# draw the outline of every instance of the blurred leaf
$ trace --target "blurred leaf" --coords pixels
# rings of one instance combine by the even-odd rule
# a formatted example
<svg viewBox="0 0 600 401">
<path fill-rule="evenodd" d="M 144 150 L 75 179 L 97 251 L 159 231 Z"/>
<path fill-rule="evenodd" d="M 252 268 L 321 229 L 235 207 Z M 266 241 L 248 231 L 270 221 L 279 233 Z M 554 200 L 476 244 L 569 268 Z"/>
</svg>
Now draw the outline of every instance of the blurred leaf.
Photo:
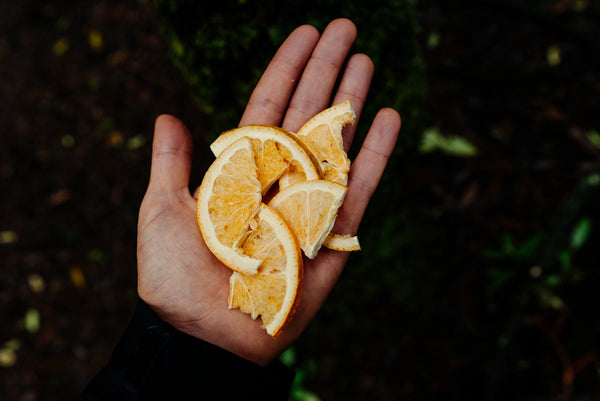
<svg viewBox="0 0 600 401">
<path fill-rule="evenodd" d="M 578 249 L 582 247 L 586 241 L 590 233 L 591 229 L 591 223 L 589 219 L 585 218 L 580 220 L 573 231 L 571 237 L 571 248 Z"/>
<path fill-rule="evenodd" d="M 0 231 L 0 244 L 9 244 L 14 243 L 18 241 L 18 235 L 15 231 L 11 230 L 3 230 L 5 231 Z"/>
<path fill-rule="evenodd" d="M 171 48 L 175 55 L 178 56 L 183 56 L 184 54 L 184 47 L 180 40 L 179 40 L 174 34 L 171 39 Z"/>
<path fill-rule="evenodd" d="M 107 139 L 107 143 L 111 146 L 116 147 L 122 145 L 124 142 L 124 138 L 123 134 L 119 131 L 113 130 L 108 135 Z"/>
<path fill-rule="evenodd" d="M 528 260 L 534 258 L 534 257 L 538 250 L 543 238 L 543 234 L 538 234 L 533 236 L 517 249 L 516 252 L 520 258 Z"/>
<path fill-rule="evenodd" d="M 486 273 L 491 282 L 487 289 L 488 296 L 494 293 L 506 284 L 512 279 L 516 276 L 516 271 L 512 270 L 500 268 L 491 268 L 486 271 Z"/>
<path fill-rule="evenodd" d="M 55 56 L 62 56 L 68 51 L 70 47 L 70 43 L 68 39 L 66 38 L 62 38 L 60 39 L 59 39 L 55 42 L 54 43 L 52 47 L 52 51 Z"/>
<path fill-rule="evenodd" d="M 69 201 L 70 200 L 72 196 L 70 190 L 66 188 L 62 188 L 52 193 L 48 198 L 48 203 L 52 206 L 57 206 Z"/>
<path fill-rule="evenodd" d="M 546 285 L 551 286 L 549 287 L 554 287 L 558 286 L 561 282 L 562 280 L 559 274 L 551 274 L 547 276 L 545 280 Z"/>
<path fill-rule="evenodd" d="M 291 347 L 287 349 L 280 355 L 279 360 L 285 365 L 290 368 L 294 366 L 296 362 L 296 357 L 295 348 Z"/>
<path fill-rule="evenodd" d="M 589 2 L 588 0 L 575 0 L 572 5 L 572 9 L 577 12 L 582 12 L 586 10 L 588 8 Z"/>
<path fill-rule="evenodd" d="M 561 266 L 566 269 L 570 269 L 571 267 L 571 252 L 566 250 L 564 250 L 558 253 L 558 259 Z"/>
<path fill-rule="evenodd" d="M 136 150 L 140 148 L 145 145 L 146 141 L 146 140 L 145 136 L 141 135 L 137 135 L 128 139 L 126 145 L 129 150 Z"/>
<path fill-rule="evenodd" d="M 550 290 L 546 289 L 539 292 L 539 296 L 540 302 L 543 307 L 547 307 L 558 310 L 563 309 L 565 306 L 564 301 Z"/>
<path fill-rule="evenodd" d="M 41 327 L 41 323 L 40 314 L 38 310 L 33 308 L 27 310 L 24 319 L 24 326 L 26 330 L 30 333 L 37 333 Z"/>
<path fill-rule="evenodd" d="M 1 350 L 0 348 L 0 367 L 5 367 L 3 368 L 11 367 L 15 365 L 17 360 L 16 352 L 14 350 L 2 348 Z"/>
<path fill-rule="evenodd" d="M 501 236 L 501 243 L 499 249 L 489 249 L 482 252 L 483 256 L 489 259 L 506 259 L 528 261 L 533 261 L 537 253 L 544 238 L 544 234 L 535 234 L 520 245 L 515 244 L 513 236 L 509 233 L 507 233 Z"/>
<path fill-rule="evenodd" d="M 439 44 L 440 37 L 439 33 L 434 31 L 429 34 L 427 40 L 427 44 L 426 42 L 427 47 L 431 49 L 436 48 Z"/>
<path fill-rule="evenodd" d="M 29 275 L 28 279 L 28 283 L 31 290 L 35 293 L 40 293 L 44 291 L 45 287 L 45 282 L 42 276 L 37 273 L 33 273 Z"/>
<path fill-rule="evenodd" d="M 20 349 L 22 344 L 21 340 L 17 339 L 16 337 L 5 342 L 0 350 L 0 367 L 10 367 L 15 365 L 17 361 L 17 357 L 16 352 Z"/>
<path fill-rule="evenodd" d="M 590 174 L 587 178 L 587 184 L 591 186 L 595 186 L 600 185 L 600 174 L 596 173 L 592 174 Z"/>
<path fill-rule="evenodd" d="M 600 149 L 600 132 L 599 134 L 596 130 L 592 130 L 585 133 L 585 134 L 589 142 L 593 144 L 596 148 Z"/>
<path fill-rule="evenodd" d="M 552 67 L 558 66 L 561 62 L 561 51 L 559 47 L 555 45 L 553 45 L 548 47 L 547 52 L 547 60 L 548 64 Z"/>
<path fill-rule="evenodd" d="M 315 394 L 303 388 L 299 388 L 292 391 L 290 395 L 290 401 L 320 401 L 320 398 Z"/>
<path fill-rule="evenodd" d="M 68 134 L 61 136 L 61 145 L 66 148 L 70 148 L 74 146 L 75 144 L 75 139 L 72 135 Z"/>
<path fill-rule="evenodd" d="M 103 264 L 107 263 L 108 259 L 108 256 L 103 250 L 96 248 L 89 250 L 88 257 L 88 259 L 93 262 L 95 262 L 99 264 Z"/>
<path fill-rule="evenodd" d="M 103 48 L 103 39 L 102 34 L 97 30 L 93 29 L 89 32 L 88 37 L 88 43 L 91 50 L 98 52 L 102 50 Z"/>
<path fill-rule="evenodd" d="M 4 343 L 3 348 L 8 349 L 10 349 L 16 351 L 21 348 L 22 342 L 22 341 L 16 338 L 14 338 L 9 340 Z"/>
<path fill-rule="evenodd" d="M 81 289 L 85 288 L 86 284 L 86 280 L 82 270 L 78 267 L 77 268 L 76 266 L 71 268 L 69 272 L 72 283 L 74 284 L 77 289 Z"/>
<path fill-rule="evenodd" d="M 423 133 L 420 149 L 421 153 L 429 153 L 438 150 L 453 156 L 468 157 L 475 156 L 477 153 L 477 148 L 464 138 L 459 136 L 447 137 L 443 135 L 435 128 L 430 128 Z"/>
</svg>

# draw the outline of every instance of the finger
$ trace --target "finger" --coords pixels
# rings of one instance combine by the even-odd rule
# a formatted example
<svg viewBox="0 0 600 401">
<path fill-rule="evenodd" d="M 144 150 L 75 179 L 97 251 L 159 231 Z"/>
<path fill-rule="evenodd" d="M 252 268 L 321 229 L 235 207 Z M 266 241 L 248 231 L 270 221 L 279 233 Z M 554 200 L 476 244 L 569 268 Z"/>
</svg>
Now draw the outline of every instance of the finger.
<svg viewBox="0 0 600 401">
<path fill-rule="evenodd" d="M 356 118 L 354 123 L 345 127 L 343 131 L 344 145 L 345 152 L 348 152 L 354 136 L 358 123 L 370 86 L 374 71 L 374 66 L 372 61 L 367 55 L 361 54 L 356 54 L 350 58 L 343 74 L 340 84 L 333 101 L 333 104 L 338 104 L 343 102 L 349 100 L 355 110 Z"/>
<path fill-rule="evenodd" d="M 297 81 L 319 38 L 319 33 L 314 27 L 306 25 L 295 29 L 281 46 L 266 69 L 253 92 L 240 122 L 240 125 L 253 124 L 259 123 L 264 124 L 279 125 L 282 119 Z"/>
<path fill-rule="evenodd" d="M 395 145 L 401 125 L 401 118 L 395 110 L 387 108 L 380 111 L 376 116 L 356 158 L 350 169 L 348 186 L 349 188 L 337 218 L 334 232 L 351 234 L 355 234 L 369 202 L 380 180 Z"/>
<path fill-rule="evenodd" d="M 156 119 L 155 126 L 153 144 L 149 190 L 175 191 L 184 190 L 188 190 L 192 158 L 193 145 L 191 137 L 187 129 L 181 121 L 174 117 L 169 115 L 161 115 Z"/>
<path fill-rule="evenodd" d="M 356 27 L 350 20 L 341 18 L 333 21 L 326 27 L 309 60 L 290 102 L 289 108 L 284 118 L 283 127 L 291 131 L 295 131 L 308 119 L 328 106 L 340 70 L 357 35 Z"/>
</svg>

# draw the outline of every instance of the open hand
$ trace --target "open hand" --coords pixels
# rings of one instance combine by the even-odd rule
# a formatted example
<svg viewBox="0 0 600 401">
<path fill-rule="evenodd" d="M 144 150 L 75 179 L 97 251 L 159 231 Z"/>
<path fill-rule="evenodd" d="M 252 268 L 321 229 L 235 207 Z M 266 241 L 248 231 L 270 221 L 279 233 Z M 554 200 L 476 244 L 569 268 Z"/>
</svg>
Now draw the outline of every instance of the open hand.
<svg viewBox="0 0 600 401">
<path fill-rule="evenodd" d="M 193 149 L 191 138 L 185 126 L 175 117 L 163 115 L 156 119 L 153 147 L 150 183 L 140 209 L 138 229 L 138 289 L 140 297 L 166 321 L 178 329 L 262 365 L 266 365 L 297 339 L 321 307 L 344 267 L 349 254 L 322 248 L 314 260 L 305 259 L 303 293 L 293 321 L 274 340 L 249 315 L 228 308 L 229 277 L 232 271 L 217 260 L 204 244 L 196 220 L 196 196 L 188 191 Z M 350 20 L 341 19 L 332 21 L 321 35 L 313 26 L 302 26 L 293 31 L 277 52 L 254 90 L 239 124 L 271 124 L 294 132 L 308 119 L 329 106 L 333 95 L 333 105 L 349 99 L 355 110 L 358 121 L 373 75 L 373 63 L 366 55 L 356 54 L 349 57 L 339 85 L 334 95 L 336 81 L 356 36 L 356 28 Z M 401 124 L 399 114 L 391 109 L 382 109 L 375 118 L 350 170 L 347 194 L 336 221 L 335 232 L 355 234 L 368 203 L 377 185 L 393 149 Z M 357 122 L 343 131 L 346 150 L 350 147 L 356 128 Z"/>
</svg>

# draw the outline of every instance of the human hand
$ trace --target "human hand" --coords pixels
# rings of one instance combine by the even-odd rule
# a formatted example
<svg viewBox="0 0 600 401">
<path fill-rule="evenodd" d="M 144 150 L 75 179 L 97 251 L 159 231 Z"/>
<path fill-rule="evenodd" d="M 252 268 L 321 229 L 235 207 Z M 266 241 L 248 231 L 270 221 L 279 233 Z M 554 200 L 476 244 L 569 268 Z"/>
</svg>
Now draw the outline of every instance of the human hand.
<svg viewBox="0 0 600 401">
<path fill-rule="evenodd" d="M 293 320 L 276 338 L 272 338 L 249 315 L 228 308 L 229 277 L 232 272 L 214 257 L 204 243 L 196 221 L 196 195 L 188 192 L 192 157 L 192 140 L 185 126 L 175 117 L 164 115 L 157 119 L 154 134 L 150 182 L 140 209 L 138 228 L 138 290 L 140 297 L 166 321 L 179 330 L 209 342 L 261 365 L 267 364 L 298 338 L 319 310 L 343 269 L 349 253 L 321 249 L 317 257 L 311 260 L 305 258 L 303 292 Z M 340 19 L 331 22 L 321 36 L 311 25 L 297 28 L 280 47 L 252 94 L 240 124 L 267 124 L 279 126 L 293 132 L 312 116 L 328 107 L 338 75 L 356 37 L 356 28 L 350 20 Z M 368 203 L 377 185 L 393 149 L 401 125 L 399 113 L 390 109 L 382 109 L 375 118 L 349 173 L 348 191 L 334 226 L 334 232 L 355 234 Z M 358 121 L 370 84 L 373 72 L 373 63 L 366 55 L 356 54 L 349 58 L 333 100 L 333 105 L 349 99 L 355 110 Z M 356 123 L 343 129 L 345 150 L 350 147 L 356 128 Z"/>
</svg>

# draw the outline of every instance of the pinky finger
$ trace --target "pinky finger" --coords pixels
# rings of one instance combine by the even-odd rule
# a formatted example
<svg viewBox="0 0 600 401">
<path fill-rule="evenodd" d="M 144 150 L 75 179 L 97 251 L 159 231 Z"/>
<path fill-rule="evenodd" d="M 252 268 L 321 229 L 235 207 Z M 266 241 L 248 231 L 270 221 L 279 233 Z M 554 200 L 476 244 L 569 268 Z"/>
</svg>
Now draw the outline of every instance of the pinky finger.
<svg viewBox="0 0 600 401">
<path fill-rule="evenodd" d="M 401 126 L 401 117 L 394 109 L 386 108 L 379 111 L 374 120 L 357 156 L 350 169 L 348 185 L 349 189 L 337 219 L 334 231 L 340 233 L 350 233 L 355 234 L 369 202 L 378 185 L 395 145 Z"/>
</svg>

